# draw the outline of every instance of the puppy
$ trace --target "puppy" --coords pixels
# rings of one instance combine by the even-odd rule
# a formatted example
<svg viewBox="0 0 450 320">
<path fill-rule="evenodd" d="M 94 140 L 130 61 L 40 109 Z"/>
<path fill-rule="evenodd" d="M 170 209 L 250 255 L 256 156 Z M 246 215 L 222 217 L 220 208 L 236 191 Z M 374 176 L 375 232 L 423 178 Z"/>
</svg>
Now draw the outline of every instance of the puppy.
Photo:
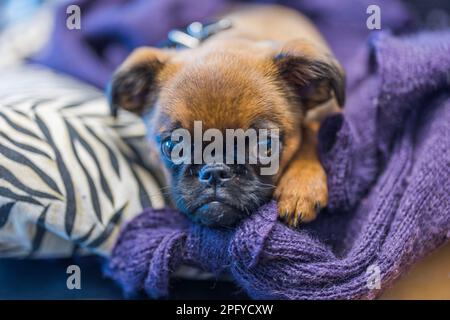
<svg viewBox="0 0 450 320">
<path fill-rule="evenodd" d="M 231 226 L 272 198 L 277 199 L 279 216 L 290 226 L 313 220 L 319 210 L 327 205 L 328 194 L 326 176 L 317 156 L 317 133 L 320 118 L 344 104 L 344 73 L 319 33 L 307 19 L 297 12 L 280 6 L 248 5 L 235 7 L 222 17 L 231 22 L 231 27 L 209 37 L 196 48 L 179 50 L 144 47 L 135 50 L 115 73 L 110 84 L 109 95 L 112 108 L 122 108 L 148 118 L 152 147 L 163 163 L 175 205 L 193 220 L 208 226 Z M 266 177 L 257 170 L 258 165 L 248 163 L 228 165 L 223 163 L 175 164 L 168 155 L 174 144 L 169 134 L 182 127 L 192 133 L 195 121 L 201 121 L 204 130 L 213 128 L 223 132 L 227 129 L 278 128 L 280 141 L 279 156 L 279 171 Z"/>
</svg>

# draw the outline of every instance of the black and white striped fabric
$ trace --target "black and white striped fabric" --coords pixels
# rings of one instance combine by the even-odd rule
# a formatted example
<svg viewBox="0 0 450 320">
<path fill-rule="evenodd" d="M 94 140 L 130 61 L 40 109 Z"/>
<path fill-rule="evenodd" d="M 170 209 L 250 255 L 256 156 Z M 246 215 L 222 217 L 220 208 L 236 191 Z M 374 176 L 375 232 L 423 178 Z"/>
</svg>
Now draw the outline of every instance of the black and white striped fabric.
<svg viewBox="0 0 450 320">
<path fill-rule="evenodd" d="M 58 257 L 71 255 L 79 248 L 108 256 L 121 224 L 141 212 L 144 207 L 164 207 L 164 199 L 157 178 L 158 170 L 150 163 L 145 138 L 145 127 L 139 119 L 129 114 L 123 114 L 116 120 L 109 116 L 109 109 L 101 91 L 67 77 L 36 66 L 22 66 L 9 71 L 2 70 L 0 77 L 0 257 Z"/>
</svg>

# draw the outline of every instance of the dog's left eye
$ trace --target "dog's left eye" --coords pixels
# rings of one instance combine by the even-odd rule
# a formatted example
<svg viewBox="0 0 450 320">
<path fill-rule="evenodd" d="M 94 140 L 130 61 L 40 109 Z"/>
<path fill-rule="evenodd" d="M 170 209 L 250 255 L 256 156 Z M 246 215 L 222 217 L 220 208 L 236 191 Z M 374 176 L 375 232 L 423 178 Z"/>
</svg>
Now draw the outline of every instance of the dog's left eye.
<svg viewBox="0 0 450 320">
<path fill-rule="evenodd" d="M 169 139 L 164 140 L 161 145 L 161 151 L 164 156 L 168 159 L 170 160 L 172 151 L 176 144 L 176 142 L 172 141 L 169 137 Z"/>
</svg>

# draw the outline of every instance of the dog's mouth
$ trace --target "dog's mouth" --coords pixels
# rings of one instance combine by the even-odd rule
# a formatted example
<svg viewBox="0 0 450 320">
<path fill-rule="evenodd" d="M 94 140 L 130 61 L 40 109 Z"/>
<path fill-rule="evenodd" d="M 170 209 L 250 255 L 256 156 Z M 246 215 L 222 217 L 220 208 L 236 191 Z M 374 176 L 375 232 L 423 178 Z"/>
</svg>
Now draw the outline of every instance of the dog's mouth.
<svg viewBox="0 0 450 320">
<path fill-rule="evenodd" d="M 195 222 L 206 226 L 213 227 L 230 227 L 236 224 L 245 215 L 244 212 L 228 201 L 224 199 L 218 198 L 209 198 L 202 201 L 188 214 L 189 218 Z"/>
</svg>

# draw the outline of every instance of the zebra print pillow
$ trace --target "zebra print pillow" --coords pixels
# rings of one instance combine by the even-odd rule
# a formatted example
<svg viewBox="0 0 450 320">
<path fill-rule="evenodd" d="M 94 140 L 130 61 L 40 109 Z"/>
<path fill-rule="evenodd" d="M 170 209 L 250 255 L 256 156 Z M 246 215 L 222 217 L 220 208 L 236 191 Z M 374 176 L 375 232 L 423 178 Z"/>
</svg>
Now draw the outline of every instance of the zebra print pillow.
<svg viewBox="0 0 450 320">
<path fill-rule="evenodd" d="M 142 122 L 130 114 L 124 115 L 115 120 L 109 116 L 109 109 L 102 92 L 69 78 L 37 66 L 24 66 L 0 73 L 0 257 L 51 257 L 72 255 L 79 247 L 99 254 L 108 255 L 122 222 L 141 212 L 144 207 L 162 207 L 164 203 L 157 177 L 158 170 L 149 162 L 145 140 L 145 128 Z"/>
</svg>

